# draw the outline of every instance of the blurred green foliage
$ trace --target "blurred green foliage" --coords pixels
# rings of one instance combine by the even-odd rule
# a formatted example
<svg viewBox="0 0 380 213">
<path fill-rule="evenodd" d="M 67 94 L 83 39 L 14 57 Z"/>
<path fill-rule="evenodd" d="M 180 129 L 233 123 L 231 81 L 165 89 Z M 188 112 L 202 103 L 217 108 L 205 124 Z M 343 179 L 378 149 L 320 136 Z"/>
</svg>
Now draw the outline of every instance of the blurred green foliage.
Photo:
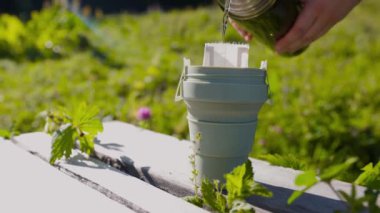
<svg viewBox="0 0 380 213">
<path fill-rule="evenodd" d="M 26 24 L 22 23 L 17 17 L 5 14 L 0 16 L 0 56 L 10 58 L 16 60 L 34 60 L 66 56 L 78 50 L 87 48 L 89 43 L 84 35 L 88 30 L 85 24 L 75 15 L 58 6 L 55 6 L 50 9 L 32 13 L 31 18 Z"/>
<path fill-rule="evenodd" d="M 25 28 L 22 22 L 17 18 L 13 16 L 4 14 L 0 16 L 0 30 L 1 34 L 0 35 L 0 57 L 15 57 L 20 56 L 22 51 L 23 51 L 23 46 L 22 42 L 26 37 L 26 33 Z"/>
<path fill-rule="evenodd" d="M 188 57 L 196 64 L 201 64 L 204 42 L 221 41 L 222 12 L 215 8 L 166 12 L 152 12 L 141 15 L 124 14 L 109 16 L 89 22 L 57 6 L 33 14 L 30 21 L 22 23 L 14 16 L 0 15 L 0 115 L 0 128 L 15 131 L 27 132 L 42 129 L 44 121 L 39 114 L 44 111 L 59 106 L 72 107 L 84 101 L 99 107 L 104 120 L 115 119 L 137 124 L 136 111 L 143 106 L 151 107 L 153 116 L 150 125 L 153 130 L 183 138 L 187 137 L 186 105 L 173 102 L 175 91 L 182 67 L 182 57 Z M 326 35 L 316 42 L 301 56 L 293 58 L 282 58 L 254 41 L 251 44 L 250 56 L 251 66 L 259 66 L 260 60 L 269 60 L 269 80 L 272 93 L 272 105 L 266 104 L 262 109 L 252 156 L 259 156 L 279 165 L 310 169 L 343 162 L 349 157 L 359 158 L 350 171 L 341 175 L 342 179 L 353 180 L 363 166 L 370 162 L 378 162 L 380 154 L 380 60 L 380 26 L 373 20 L 380 20 L 380 1 L 368 0 L 361 3 L 349 16 Z M 243 41 L 230 26 L 225 37 L 231 41 Z"/>
</svg>

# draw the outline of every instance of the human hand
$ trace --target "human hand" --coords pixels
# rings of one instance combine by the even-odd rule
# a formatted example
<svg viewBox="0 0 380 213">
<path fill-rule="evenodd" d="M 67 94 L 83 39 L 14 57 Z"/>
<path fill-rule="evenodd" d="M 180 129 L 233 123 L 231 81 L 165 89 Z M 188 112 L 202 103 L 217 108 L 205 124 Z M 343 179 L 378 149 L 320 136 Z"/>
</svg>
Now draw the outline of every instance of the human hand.
<svg viewBox="0 0 380 213">
<path fill-rule="evenodd" d="M 292 27 L 285 36 L 276 42 L 275 50 L 280 54 L 297 52 L 296 51 L 305 47 L 322 36 L 326 33 L 336 24 L 346 16 L 361 0 L 302 0 L 303 8 L 300 13 L 296 21 Z"/>
<path fill-rule="evenodd" d="M 300 13 L 296 21 L 288 33 L 279 40 L 276 43 L 275 49 L 279 54 L 292 53 L 307 46 L 311 43 L 319 38 L 329 31 L 332 27 L 345 17 L 361 0 L 301 0 L 303 4 L 303 8 Z M 248 42 L 252 39 L 252 35 L 243 29 L 237 24 L 233 20 L 229 19 L 231 24 L 244 39 Z"/>
<path fill-rule="evenodd" d="M 252 34 L 251 34 L 242 28 L 235 22 L 231 19 L 229 17 L 229 21 L 230 23 L 236 30 L 240 35 L 241 36 L 243 37 L 246 42 L 248 42 L 252 40 Z"/>
</svg>

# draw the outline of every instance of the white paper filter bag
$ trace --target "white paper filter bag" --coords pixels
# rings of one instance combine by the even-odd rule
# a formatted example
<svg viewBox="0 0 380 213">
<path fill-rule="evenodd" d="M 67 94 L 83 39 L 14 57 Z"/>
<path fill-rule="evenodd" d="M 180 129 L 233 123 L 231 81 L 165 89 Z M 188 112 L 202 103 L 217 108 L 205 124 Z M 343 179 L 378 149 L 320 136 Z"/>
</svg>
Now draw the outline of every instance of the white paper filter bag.
<svg viewBox="0 0 380 213">
<path fill-rule="evenodd" d="M 219 43 L 206 43 L 205 45 L 203 62 L 203 66 L 220 67 L 231 67 L 248 68 L 248 59 L 249 45 L 245 44 L 220 43 Z"/>
</svg>

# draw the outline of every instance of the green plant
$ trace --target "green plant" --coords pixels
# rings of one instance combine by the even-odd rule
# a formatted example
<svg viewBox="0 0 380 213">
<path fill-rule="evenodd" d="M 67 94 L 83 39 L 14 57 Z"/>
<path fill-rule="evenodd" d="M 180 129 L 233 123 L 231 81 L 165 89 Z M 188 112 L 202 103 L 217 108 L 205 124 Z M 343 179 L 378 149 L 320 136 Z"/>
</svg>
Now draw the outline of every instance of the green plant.
<svg viewBox="0 0 380 213">
<path fill-rule="evenodd" d="M 15 60 L 22 60 L 29 59 L 33 60 L 51 58 L 57 58 L 71 54 L 76 51 L 80 50 L 91 49 L 91 45 L 88 36 L 89 32 L 88 28 L 79 17 L 59 5 L 54 6 L 38 12 L 33 12 L 29 21 L 24 24 L 15 16 L 4 14 L 0 15 L 0 57 L 11 58 Z"/>
<path fill-rule="evenodd" d="M 23 50 L 22 41 L 22 40 L 26 38 L 27 35 L 26 30 L 24 25 L 17 17 L 5 14 L 1 14 L 0 17 L 0 57 L 15 57 L 21 54 Z"/>
<path fill-rule="evenodd" d="M 307 171 L 300 174 L 296 177 L 295 182 L 296 186 L 301 186 L 305 187 L 302 190 L 296 191 L 290 196 L 288 200 L 288 204 L 292 203 L 299 197 L 309 189 L 318 183 L 323 182 L 327 184 L 330 188 L 341 200 L 346 202 L 347 207 L 347 211 L 353 213 L 358 212 L 362 212 L 367 206 L 370 213 L 376 213 L 380 211 L 380 206 L 377 206 L 376 202 L 380 194 L 380 161 L 374 168 L 372 162 L 363 168 L 363 171 L 360 175 L 351 186 L 351 192 L 349 193 L 345 192 L 341 190 L 336 190 L 331 183 L 332 180 L 337 177 L 343 172 L 349 169 L 357 160 L 356 158 L 348 158 L 344 163 L 325 168 L 321 172 L 318 179 L 316 171 Z M 355 184 L 363 185 L 367 187 L 366 191 L 364 196 L 358 198 L 357 194 Z"/>
<path fill-rule="evenodd" d="M 354 183 L 357 184 L 362 185 L 367 187 L 364 197 L 360 199 L 356 199 L 355 196 L 349 196 L 345 193 L 341 191 L 342 194 L 349 203 L 355 203 L 353 202 L 357 200 L 360 202 L 367 202 L 368 206 L 370 212 L 380 212 L 380 206 L 376 205 L 377 200 L 380 195 L 380 160 L 374 167 L 372 163 L 370 163 L 367 165 L 362 169 L 363 171 L 360 175 L 355 181 Z M 354 184 L 353 186 L 353 191 L 354 189 Z M 355 193 L 350 193 L 353 194 Z"/>
<path fill-rule="evenodd" d="M 94 149 L 94 139 L 99 132 L 103 131 L 103 127 L 101 121 L 96 118 L 99 110 L 95 107 L 90 107 L 83 103 L 70 110 L 62 109 L 60 111 L 48 112 L 45 130 L 49 132 L 53 132 L 52 143 L 52 148 L 51 152 L 50 163 L 53 164 L 64 156 L 69 158 L 75 146 L 75 142 L 79 141 L 80 150 L 88 154 L 92 153 Z"/>
<path fill-rule="evenodd" d="M 296 170 L 305 170 L 307 169 L 306 164 L 296 157 L 297 156 L 292 155 L 288 154 L 290 155 L 268 154 L 261 154 L 263 155 L 259 155 L 258 158 L 263 160 L 267 161 L 273 165 L 285 167 L 292 168 Z"/>
<path fill-rule="evenodd" d="M 193 183 L 194 189 L 194 196 L 188 196 L 184 198 L 187 202 L 191 203 L 199 207 L 202 207 L 203 205 L 203 200 L 200 195 L 200 187 L 197 182 L 197 178 L 199 174 L 198 170 L 196 170 L 195 165 L 195 154 L 193 154 L 189 156 L 190 163 L 192 167 L 192 175 L 190 178 L 191 182 Z"/>
<path fill-rule="evenodd" d="M 271 197 L 273 193 L 260 184 L 254 181 L 252 163 L 248 160 L 247 162 L 235 168 L 229 173 L 225 175 L 226 183 L 225 185 L 221 185 L 216 179 L 212 182 L 207 179 L 202 179 L 201 188 L 202 196 L 197 193 L 199 187 L 195 187 L 195 196 L 187 197 L 186 200 L 198 206 L 206 206 L 214 211 L 222 213 L 229 212 L 239 213 L 250 212 L 254 212 L 254 209 L 244 200 L 247 198 L 254 195 L 266 197 Z M 222 193 L 225 189 L 227 193 L 227 197 Z M 199 174 L 192 172 L 195 177 Z"/>
<path fill-rule="evenodd" d="M 0 129 L 0 137 L 4 138 L 5 139 L 10 139 L 12 134 L 10 131 L 2 129 Z"/>
<path fill-rule="evenodd" d="M 34 32 L 35 36 L 33 38 L 27 37 L 29 39 L 25 41 L 30 43 L 30 48 L 26 50 L 26 55 L 33 59 L 39 57 L 44 58 L 48 58 L 66 56 L 71 53 L 78 50 L 84 49 L 89 47 L 89 42 L 86 35 L 89 29 L 87 27 L 77 16 L 66 9 L 58 5 L 56 5 L 40 12 L 33 12 L 31 20 L 28 21 L 26 25 L 26 29 L 29 33 Z"/>
<path fill-rule="evenodd" d="M 19 135 L 20 133 L 16 131 L 12 130 L 14 129 L 9 130 L 5 129 L 0 129 L 0 137 L 5 138 L 3 139 L 8 139 L 8 140 L 15 136 Z"/>
</svg>

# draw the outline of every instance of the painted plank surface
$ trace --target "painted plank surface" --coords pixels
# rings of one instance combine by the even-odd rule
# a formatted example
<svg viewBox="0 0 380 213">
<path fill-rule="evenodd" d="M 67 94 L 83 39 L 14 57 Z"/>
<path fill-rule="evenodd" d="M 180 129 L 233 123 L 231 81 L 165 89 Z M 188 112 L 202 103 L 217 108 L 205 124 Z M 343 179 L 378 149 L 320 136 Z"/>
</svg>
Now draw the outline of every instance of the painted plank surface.
<svg viewBox="0 0 380 213">
<path fill-rule="evenodd" d="M 133 212 L 133 211 L 118 203 L 111 200 L 103 195 L 60 172 L 55 168 L 50 166 L 41 160 L 33 156 L 9 142 L 5 142 L 0 140 L 0 212 L 94 212 Z"/>
<path fill-rule="evenodd" d="M 76 150 L 68 161 L 63 160 L 58 162 L 58 167 L 65 172 L 67 172 L 79 179 L 84 180 L 84 184 L 90 185 L 97 190 L 107 194 L 111 198 L 139 212 L 206 212 L 206 211 L 188 203 L 183 200 L 132 176 L 126 174 L 98 160 L 92 158 L 88 158 Z M 44 133 L 32 133 L 19 136 L 14 139 L 20 146 L 46 160 L 50 158 L 50 147 L 51 137 Z"/>
<path fill-rule="evenodd" d="M 188 157 L 192 152 L 190 141 L 180 141 L 173 137 L 139 128 L 132 125 L 121 122 L 113 121 L 104 124 L 104 132 L 100 134 L 96 143 L 95 148 L 97 157 L 128 173 L 140 178 L 153 185 L 177 196 L 183 196 L 192 194 L 193 190 L 192 184 L 190 180 L 191 167 Z M 288 206 L 286 202 L 288 198 L 294 190 L 299 189 L 293 183 L 294 179 L 299 172 L 291 169 L 269 165 L 267 162 L 255 159 L 251 159 L 254 168 L 255 176 L 255 180 L 267 186 L 274 194 L 274 198 L 253 197 L 248 200 L 253 206 L 257 207 L 258 212 L 264 212 L 268 211 L 279 212 L 330 212 L 345 209 L 344 203 L 340 201 L 329 187 L 325 184 L 320 184 L 314 187 L 292 205 Z M 43 152 L 47 155 L 50 151 L 50 147 L 41 142 L 41 146 L 37 149 L 38 145 L 28 142 L 32 137 L 39 138 L 44 133 L 34 133 L 21 136 L 16 139 L 30 150 L 34 149 Z M 337 190 L 350 191 L 350 184 L 339 181 L 333 181 L 333 185 Z M 363 195 L 364 187 L 357 187 L 358 195 Z"/>
<path fill-rule="evenodd" d="M 105 129 L 103 133 L 99 135 L 96 148 L 98 156 L 102 158 L 105 156 L 117 162 L 121 162 L 129 171 L 144 179 L 152 184 L 169 191 L 179 196 L 187 195 L 192 192 L 192 185 L 189 179 L 191 171 L 191 167 L 188 157 L 192 152 L 190 141 L 180 141 L 173 137 L 142 129 L 126 123 L 114 121 L 104 124 Z M 345 209 L 344 203 L 340 201 L 333 191 L 325 184 L 321 183 L 311 189 L 303 196 L 290 206 L 286 204 L 288 198 L 294 190 L 299 189 L 293 182 L 299 171 L 286 168 L 269 165 L 267 162 L 255 159 L 251 159 L 254 169 L 255 175 L 255 179 L 270 188 L 275 194 L 273 198 L 252 197 L 250 201 L 252 205 L 268 210 L 278 212 L 330 212 Z M 350 184 L 339 181 L 333 181 L 333 186 L 338 190 L 349 192 L 351 188 Z M 362 195 L 364 191 L 364 187 L 357 187 L 358 195 Z"/>
</svg>

